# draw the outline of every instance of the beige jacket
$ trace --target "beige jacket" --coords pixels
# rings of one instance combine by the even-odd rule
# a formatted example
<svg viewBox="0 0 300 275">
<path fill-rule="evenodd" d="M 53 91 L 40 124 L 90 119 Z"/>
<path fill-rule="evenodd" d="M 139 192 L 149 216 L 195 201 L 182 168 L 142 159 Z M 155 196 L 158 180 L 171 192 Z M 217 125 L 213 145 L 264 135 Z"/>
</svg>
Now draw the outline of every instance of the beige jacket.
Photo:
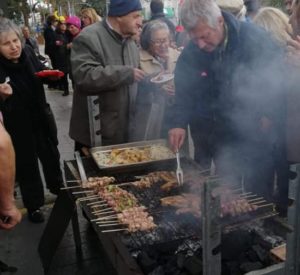
<svg viewBox="0 0 300 275">
<path fill-rule="evenodd" d="M 151 77 L 161 72 L 163 69 L 162 65 L 148 52 L 144 50 L 140 50 L 140 67 L 146 74 L 145 80 L 139 83 L 136 104 L 136 123 L 134 138 L 136 140 L 145 140 L 161 138 L 167 127 L 165 120 L 169 110 L 170 104 L 173 100 L 161 87 L 156 84 L 150 82 Z M 175 69 L 176 63 L 180 53 L 180 52 L 169 47 L 169 58 L 167 64 L 167 70 L 169 73 L 173 73 Z"/>
</svg>

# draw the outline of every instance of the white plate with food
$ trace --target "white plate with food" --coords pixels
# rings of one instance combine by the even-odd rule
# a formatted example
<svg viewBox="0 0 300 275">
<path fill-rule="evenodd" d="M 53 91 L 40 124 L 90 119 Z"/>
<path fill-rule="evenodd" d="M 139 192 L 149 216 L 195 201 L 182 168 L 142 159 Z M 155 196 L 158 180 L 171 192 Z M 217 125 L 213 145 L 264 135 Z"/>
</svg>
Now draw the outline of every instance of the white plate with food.
<svg viewBox="0 0 300 275">
<path fill-rule="evenodd" d="M 153 83 L 160 84 L 162 84 L 169 81 L 174 79 L 174 74 L 170 73 L 164 73 L 160 74 L 150 79 L 152 80 L 149 80 Z"/>
</svg>

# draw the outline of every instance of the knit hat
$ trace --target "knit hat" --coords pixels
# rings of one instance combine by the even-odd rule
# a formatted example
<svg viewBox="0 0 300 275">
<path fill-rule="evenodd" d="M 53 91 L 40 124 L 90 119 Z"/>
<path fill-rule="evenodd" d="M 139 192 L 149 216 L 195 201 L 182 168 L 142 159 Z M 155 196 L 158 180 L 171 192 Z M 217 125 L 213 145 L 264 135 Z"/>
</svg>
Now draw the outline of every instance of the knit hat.
<svg viewBox="0 0 300 275">
<path fill-rule="evenodd" d="M 81 28 L 81 21 L 79 17 L 75 16 L 71 16 L 67 18 L 66 23 L 66 24 L 73 25 L 79 29 Z"/>
<path fill-rule="evenodd" d="M 128 14 L 129 13 L 136 11 L 142 10 L 142 6 L 141 5 L 140 0 L 111 0 L 110 2 L 108 16 L 123 16 Z"/>
</svg>

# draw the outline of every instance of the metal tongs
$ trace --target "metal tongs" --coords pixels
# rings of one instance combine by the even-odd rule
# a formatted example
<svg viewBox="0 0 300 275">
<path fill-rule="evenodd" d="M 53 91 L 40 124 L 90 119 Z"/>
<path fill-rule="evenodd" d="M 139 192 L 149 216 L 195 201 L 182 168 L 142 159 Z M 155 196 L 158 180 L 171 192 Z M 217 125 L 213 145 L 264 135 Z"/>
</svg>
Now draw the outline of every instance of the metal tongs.
<svg viewBox="0 0 300 275">
<path fill-rule="evenodd" d="M 183 171 L 181 167 L 180 161 L 180 157 L 179 150 L 177 149 L 175 154 L 176 154 L 177 165 L 176 172 L 177 181 L 179 186 L 183 185 Z"/>
</svg>

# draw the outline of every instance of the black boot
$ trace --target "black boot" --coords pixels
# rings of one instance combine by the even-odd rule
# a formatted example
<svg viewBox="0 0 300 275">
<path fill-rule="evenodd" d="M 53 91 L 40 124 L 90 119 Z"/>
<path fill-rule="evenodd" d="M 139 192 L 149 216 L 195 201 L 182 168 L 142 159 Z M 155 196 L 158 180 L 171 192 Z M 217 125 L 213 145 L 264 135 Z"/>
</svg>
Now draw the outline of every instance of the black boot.
<svg viewBox="0 0 300 275">
<path fill-rule="evenodd" d="M 69 95 L 69 91 L 63 91 L 65 92 L 61 95 L 64 96 L 68 96 Z"/>
</svg>

